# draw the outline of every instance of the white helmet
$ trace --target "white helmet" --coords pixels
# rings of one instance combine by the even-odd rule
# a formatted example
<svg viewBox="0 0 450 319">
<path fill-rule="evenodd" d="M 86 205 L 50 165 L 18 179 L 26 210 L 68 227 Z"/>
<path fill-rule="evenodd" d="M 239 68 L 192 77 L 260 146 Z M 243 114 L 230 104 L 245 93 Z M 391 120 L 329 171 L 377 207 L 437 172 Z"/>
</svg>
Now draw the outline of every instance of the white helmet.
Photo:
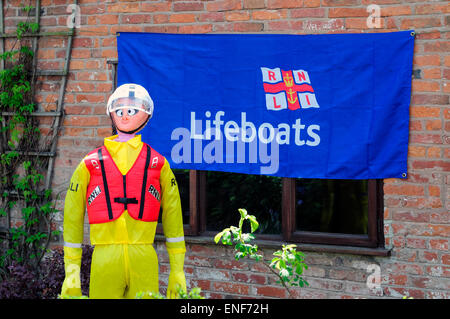
<svg viewBox="0 0 450 319">
<path fill-rule="evenodd" d="M 107 115 L 120 109 L 131 108 L 146 112 L 151 118 L 153 113 L 154 105 L 153 101 L 150 96 L 146 89 L 140 85 L 131 83 L 120 85 L 109 98 L 107 105 L 106 115 Z"/>
</svg>

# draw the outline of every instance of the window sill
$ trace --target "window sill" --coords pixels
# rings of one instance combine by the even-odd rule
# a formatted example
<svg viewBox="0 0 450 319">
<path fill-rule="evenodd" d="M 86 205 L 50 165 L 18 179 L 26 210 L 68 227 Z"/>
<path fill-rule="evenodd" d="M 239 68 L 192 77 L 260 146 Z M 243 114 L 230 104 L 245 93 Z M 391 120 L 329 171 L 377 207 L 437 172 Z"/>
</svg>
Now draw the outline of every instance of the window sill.
<svg viewBox="0 0 450 319">
<path fill-rule="evenodd" d="M 390 256 L 392 250 L 384 248 L 357 247 L 353 246 L 326 245 L 318 244 L 312 244 L 292 243 L 296 244 L 298 249 L 304 252 L 308 251 L 313 252 L 334 253 L 345 254 L 362 255 L 386 257 Z M 186 243 L 191 244 L 202 244 L 215 245 L 214 236 L 185 236 Z M 288 244 L 287 242 L 274 240 L 267 240 L 261 239 L 253 242 L 261 248 L 276 249 L 280 249 L 282 244 Z M 155 239 L 156 242 L 165 242 L 165 236 L 156 234 Z"/>
</svg>

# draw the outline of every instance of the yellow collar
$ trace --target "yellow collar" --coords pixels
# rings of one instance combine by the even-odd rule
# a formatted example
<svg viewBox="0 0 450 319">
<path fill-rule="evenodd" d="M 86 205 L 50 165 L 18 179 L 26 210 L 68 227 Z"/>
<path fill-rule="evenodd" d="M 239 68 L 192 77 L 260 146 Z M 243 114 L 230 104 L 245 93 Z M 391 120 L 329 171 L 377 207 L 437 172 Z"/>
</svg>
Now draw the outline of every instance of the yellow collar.
<svg viewBox="0 0 450 319">
<path fill-rule="evenodd" d="M 136 149 L 142 144 L 141 139 L 141 135 L 137 135 L 133 138 L 129 140 L 126 142 L 116 142 L 115 140 L 118 136 L 119 135 L 115 135 L 108 137 L 104 138 L 104 144 L 110 153 L 116 153 L 121 147 L 124 143 Z"/>
</svg>

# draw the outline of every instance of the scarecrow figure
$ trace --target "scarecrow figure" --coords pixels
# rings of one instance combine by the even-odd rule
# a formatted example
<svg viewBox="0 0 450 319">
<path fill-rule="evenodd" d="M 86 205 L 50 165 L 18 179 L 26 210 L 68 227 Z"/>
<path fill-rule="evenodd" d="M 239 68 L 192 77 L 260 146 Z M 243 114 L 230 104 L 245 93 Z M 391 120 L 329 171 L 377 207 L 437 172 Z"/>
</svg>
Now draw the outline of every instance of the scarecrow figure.
<svg viewBox="0 0 450 319">
<path fill-rule="evenodd" d="M 167 298 L 176 298 L 178 287 L 186 291 L 186 283 L 183 269 L 185 250 L 185 245 L 179 192 L 175 177 L 166 159 L 147 144 L 141 141 L 141 135 L 136 135 L 148 122 L 152 116 L 154 107 L 152 99 L 144 87 L 136 84 L 123 84 L 115 90 L 108 100 L 106 112 L 110 117 L 119 134 L 104 139 L 104 145 L 92 151 L 80 162 L 72 176 L 65 200 L 64 217 L 64 246 L 65 278 L 60 296 L 81 296 L 80 273 L 85 209 L 89 218 L 91 244 L 95 246 L 92 257 L 89 293 L 89 298 L 135 298 L 137 293 L 159 293 L 158 270 L 158 259 L 153 245 L 160 209 L 162 210 L 162 222 L 170 264 L 170 272 L 167 290 Z"/>
</svg>

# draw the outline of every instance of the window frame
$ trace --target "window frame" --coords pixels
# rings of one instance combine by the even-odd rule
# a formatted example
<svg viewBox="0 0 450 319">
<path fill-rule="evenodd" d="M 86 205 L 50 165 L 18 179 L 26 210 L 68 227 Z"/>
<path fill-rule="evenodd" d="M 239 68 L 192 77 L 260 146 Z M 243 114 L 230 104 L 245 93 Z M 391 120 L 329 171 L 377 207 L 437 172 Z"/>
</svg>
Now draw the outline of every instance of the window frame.
<svg viewBox="0 0 450 319">
<path fill-rule="evenodd" d="M 361 247 L 374 248 L 384 248 L 383 203 L 383 180 L 368 180 L 368 235 L 343 234 L 305 231 L 295 230 L 296 218 L 295 201 L 296 203 L 295 183 L 296 179 L 292 178 L 282 178 L 282 233 L 279 235 L 258 234 L 256 238 L 264 240 L 282 240 L 290 242 L 297 242 L 307 244 L 317 244 Z M 190 217 L 190 224 L 186 227 L 190 235 L 211 235 L 215 233 L 206 230 L 207 209 L 206 196 L 206 171 L 196 171 L 192 170 L 190 177 L 190 212 L 193 214 Z"/>
<path fill-rule="evenodd" d="M 369 247 L 373 248 L 384 247 L 383 196 L 383 180 L 368 180 L 368 235 L 343 234 L 322 232 L 300 231 L 295 229 L 296 222 L 295 199 L 295 179 L 285 179 L 283 186 L 283 196 L 286 192 L 286 196 L 283 200 L 283 205 L 287 206 L 283 211 L 283 216 L 286 221 L 286 229 L 284 229 L 284 236 L 287 241 L 291 241 L 314 244 L 340 245 L 345 246 L 345 245 L 363 247 Z"/>
</svg>

